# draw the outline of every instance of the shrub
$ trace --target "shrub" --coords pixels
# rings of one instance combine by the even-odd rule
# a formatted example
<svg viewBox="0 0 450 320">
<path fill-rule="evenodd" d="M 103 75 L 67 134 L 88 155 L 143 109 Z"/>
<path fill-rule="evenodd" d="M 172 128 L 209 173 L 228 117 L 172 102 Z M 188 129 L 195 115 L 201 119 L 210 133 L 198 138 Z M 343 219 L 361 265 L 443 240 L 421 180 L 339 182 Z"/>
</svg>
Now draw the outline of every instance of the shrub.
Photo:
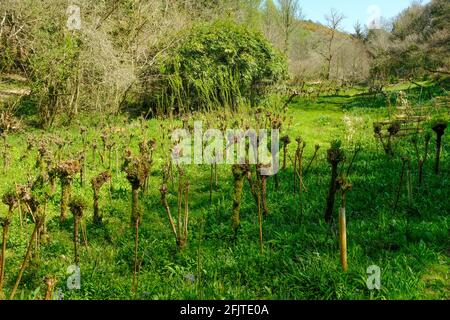
<svg viewBox="0 0 450 320">
<path fill-rule="evenodd" d="M 261 34 L 234 23 L 225 21 L 216 22 L 197 25 L 178 35 L 174 47 L 160 57 L 153 67 L 146 70 L 143 76 L 144 82 L 151 89 L 156 90 L 156 100 L 152 101 L 163 113 L 173 107 L 176 112 L 223 107 L 234 107 L 244 99 L 255 104 L 262 95 L 265 87 L 287 78 L 287 63 L 281 54 L 277 52 Z"/>
</svg>

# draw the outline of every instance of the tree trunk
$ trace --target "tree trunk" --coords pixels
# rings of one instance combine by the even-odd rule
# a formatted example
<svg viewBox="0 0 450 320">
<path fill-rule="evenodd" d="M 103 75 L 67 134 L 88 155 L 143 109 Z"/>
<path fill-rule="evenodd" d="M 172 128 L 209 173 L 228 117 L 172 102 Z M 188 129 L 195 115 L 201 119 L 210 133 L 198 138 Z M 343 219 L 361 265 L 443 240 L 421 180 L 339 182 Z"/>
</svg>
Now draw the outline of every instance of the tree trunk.
<svg viewBox="0 0 450 320">
<path fill-rule="evenodd" d="M 63 179 L 61 183 L 61 198 L 60 217 L 60 221 L 63 222 L 67 219 L 67 216 L 68 204 L 70 200 L 71 186 L 71 181 L 64 179 Z"/>
<path fill-rule="evenodd" d="M 1 258 L 0 256 L 0 293 L 2 292 L 3 286 L 4 276 L 5 272 L 6 252 L 6 244 L 9 227 L 10 226 L 7 225 L 3 226 L 2 246 Z"/>
<path fill-rule="evenodd" d="M 14 297 L 16 292 L 19 285 L 25 269 L 27 265 L 31 255 L 32 249 L 37 233 L 38 230 L 40 226 L 39 218 L 37 218 L 36 222 L 30 241 L 28 245 L 27 251 L 23 261 L 17 278 L 14 286 L 10 295 L 10 296 L 9 300 L 13 300 Z"/>
<path fill-rule="evenodd" d="M 435 173 L 438 174 L 439 174 L 440 170 L 440 159 L 442 140 L 442 136 L 438 134 L 437 136 L 436 145 L 436 152 L 435 169 Z"/>
<path fill-rule="evenodd" d="M 79 266 L 79 255 L 78 251 L 79 235 L 79 218 L 76 216 L 74 216 L 74 262 L 76 266 Z"/>
<path fill-rule="evenodd" d="M 139 207 L 138 209 L 139 201 L 139 188 L 132 187 L 132 222 L 135 223 L 139 220 Z"/>
<path fill-rule="evenodd" d="M 233 204 L 232 217 L 232 225 L 235 237 L 240 225 L 240 211 L 242 196 L 244 182 L 245 174 L 244 170 L 237 165 L 233 166 L 234 182 Z"/>
<path fill-rule="evenodd" d="M 333 211 L 334 207 L 335 197 L 337 186 L 336 179 L 337 181 L 338 174 L 337 165 L 333 164 L 332 165 L 332 171 L 330 185 L 327 200 L 327 205 L 325 213 L 325 221 L 329 224 L 332 220 Z"/>
<path fill-rule="evenodd" d="M 102 222 L 102 218 L 99 212 L 99 190 L 98 190 L 94 188 L 94 194 L 93 198 L 94 202 L 93 207 L 94 212 L 93 219 L 94 224 L 99 224 Z"/>
<path fill-rule="evenodd" d="M 264 176 L 261 177 L 262 189 L 262 205 L 264 216 L 267 217 L 269 213 L 267 205 L 267 176 L 262 175 Z"/>
</svg>

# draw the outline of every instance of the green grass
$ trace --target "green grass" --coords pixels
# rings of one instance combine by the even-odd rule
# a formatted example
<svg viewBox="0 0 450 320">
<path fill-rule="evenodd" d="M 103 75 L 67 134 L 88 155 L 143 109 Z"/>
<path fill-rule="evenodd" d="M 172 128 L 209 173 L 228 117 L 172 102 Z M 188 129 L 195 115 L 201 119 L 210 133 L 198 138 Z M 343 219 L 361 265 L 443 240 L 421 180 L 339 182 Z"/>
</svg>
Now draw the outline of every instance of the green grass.
<svg viewBox="0 0 450 320">
<path fill-rule="evenodd" d="M 293 171 L 290 162 L 287 171 L 280 173 L 281 188 L 276 192 L 271 178 L 268 184 L 268 202 L 270 214 L 264 221 L 263 229 L 265 252 L 259 253 L 257 208 L 246 183 L 241 212 L 242 225 L 236 240 L 232 238 L 231 215 L 233 182 L 230 166 L 219 166 L 219 186 L 209 204 L 209 166 L 188 166 L 187 173 L 191 182 L 190 223 L 188 247 L 182 252 L 178 251 L 160 200 L 161 168 L 164 162 L 161 154 L 157 153 L 152 171 L 149 193 L 140 198 L 145 207 L 140 234 L 139 255 L 142 261 L 137 299 L 449 299 L 449 267 L 450 149 L 450 134 L 445 135 L 441 175 L 432 174 L 432 159 L 426 163 L 424 187 L 414 187 L 413 207 L 407 205 L 406 189 L 403 189 L 398 209 L 393 213 L 392 204 L 400 175 L 401 164 L 400 155 L 408 155 L 412 158 L 413 182 L 417 181 L 417 165 L 409 141 L 400 141 L 395 145 L 397 156 L 393 159 L 388 158 L 373 137 L 372 122 L 388 117 L 388 111 L 377 99 L 358 96 L 356 92 L 352 95 L 333 97 L 320 97 L 316 100 L 297 99 L 288 108 L 293 121 L 288 131 L 292 141 L 300 134 L 307 143 L 305 162 L 309 161 L 316 143 L 322 147 L 309 175 L 305 177 L 304 220 L 300 222 L 299 196 L 293 194 Z M 133 270 L 134 230 L 130 224 L 130 188 L 123 173 L 113 170 L 111 200 L 106 186 L 102 189 L 100 205 L 105 223 L 100 227 L 92 225 L 92 207 L 88 208 L 85 218 L 89 248 L 81 247 L 81 290 L 69 291 L 66 286 L 67 268 L 73 261 L 72 219 L 61 226 L 59 222 L 59 190 L 50 201 L 48 211 L 48 225 L 51 241 L 40 248 L 39 257 L 34 257 L 24 275 L 16 298 L 31 299 L 43 296 L 45 290 L 42 280 L 44 276 L 55 275 L 65 299 L 130 299 Z M 363 147 L 350 178 L 354 188 L 348 193 L 347 205 L 349 273 L 342 273 L 340 265 L 337 226 L 324 223 L 323 218 L 330 169 L 325 157 L 330 141 L 338 138 L 343 141 L 348 158 L 358 141 Z M 34 167 L 37 152 L 35 148 L 24 160 L 20 159 L 26 147 L 26 133 L 8 136 L 11 158 L 0 182 L 0 192 L 4 192 L 17 183 L 24 183 L 38 172 Z M 16 212 L 8 243 L 5 294 L 9 294 L 18 272 L 33 225 L 29 218 L 23 217 L 22 227 Z M 49 134 L 29 128 L 35 135 L 52 134 L 75 142 L 63 149 L 66 155 L 79 149 L 81 142 L 77 125 L 55 129 Z M 117 117 L 110 122 L 136 134 L 131 145 L 135 151 L 141 135 L 138 121 Z M 381 267 L 381 290 L 368 291 L 366 270 L 371 264 Z M 81 121 L 89 128 L 88 140 L 97 139 L 100 145 L 100 132 L 95 127 L 101 120 L 93 116 Z M 149 120 L 145 134 L 148 138 L 160 136 L 158 120 Z M 91 202 L 92 194 L 89 182 L 81 189 L 78 177 L 74 182 L 74 189 Z M 87 181 L 107 165 L 93 167 L 92 152 L 88 152 Z M 289 148 L 291 156 L 296 146 L 292 143 Z M 173 205 L 177 198 L 172 194 L 169 199 Z M 2 215 L 7 211 L 3 205 Z"/>
<path fill-rule="evenodd" d="M 21 81 L 20 81 L 13 79 L 2 79 L 2 75 L 0 73 L 0 90 L 6 90 L 17 89 L 26 88 L 27 86 L 27 84 Z"/>
</svg>

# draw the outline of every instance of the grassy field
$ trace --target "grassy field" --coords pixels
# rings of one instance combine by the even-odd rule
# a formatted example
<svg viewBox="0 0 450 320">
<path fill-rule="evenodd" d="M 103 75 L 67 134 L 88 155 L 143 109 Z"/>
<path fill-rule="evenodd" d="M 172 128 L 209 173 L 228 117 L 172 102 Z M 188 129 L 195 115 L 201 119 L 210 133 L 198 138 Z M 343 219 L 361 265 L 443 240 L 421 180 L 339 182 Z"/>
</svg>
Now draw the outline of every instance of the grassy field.
<svg viewBox="0 0 450 320">
<path fill-rule="evenodd" d="M 92 223 L 92 190 L 89 182 L 92 177 L 108 167 L 108 156 L 102 165 L 97 157 L 95 167 L 92 151 L 88 151 L 84 187 L 76 177 L 73 184 L 74 193 L 83 195 L 90 203 L 84 218 L 88 245 L 80 244 L 81 290 L 67 290 L 67 267 L 73 264 L 73 224 L 71 216 L 63 225 L 59 221 L 60 189 L 51 197 L 47 210 L 50 241 L 36 250 L 22 278 L 16 298 L 29 299 L 42 298 L 45 292 L 43 277 L 51 275 L 57 278 L 56 292 L 66 299 L 450 299 L 449 269 L 450 239 L 449 235 L 450 187 L 450 133 L 444 136 L 441 173 L 437 177 L 433 172 L 435 138 L 431 139 L 431 158 L 425 165 L 423 187 L 417 186 L 417 162 L 409 138 L 399 139 L 395 144 L 395 157 L 388 157 L 373 135 L 373 122 L 388 118 L 391 112 L 384 98 L 364 96 L 358 91 L 349 91 L 337 96 L 322 96 L 316 99 L 297 98 L 287 108 L 293 123 L 287 131 L 293 142 L 300 135 L 306 142 L 305 163 L 311 159 L 316 143 L 321 146 L 318 157 L 304 181 L 303 207 L 305 216 L 301 220 L 299 196 L 293 193 L 293 168 L 289 160 L 287 169 L 279 174 L 280 186 L 276 191 L 273 179 L 268 180 L 268 206 L 270 211 L 263 224 L 264 254 L 260 253 L 257 207 L 246 183 L 241 210 L 241 227 L 235 240 L 231 228 L 233 181 L 230 165 L 219 166 L 218 184 L 210 204 L 209 197 L 210 169 L 208 165 L 193 165 L 185 168 L 191 184 L 189 238 L 187 247 L 182 251 L 178 250 L 160 199 L 162 155 L 157 149 L 152 168 L 149 191 L 140 198 L 145 207 L 140 228 L 138 254 L 142 262 L 139 275 L 139 288 L 134 296 L 131 291 L 134 266 L 134 228 L 130 223 L 130 187 L 124 173 L 117 169 L 115 153 L 112 158 L 112 183 L 101 191 L 100 205 L 104 218 L 103 225 L 99 226 Z M 347 158 L 351 157 L 356 144 L 363 146 L 349 178 L 353 186 L 347 197 L 348 254 L 349 272 L 342 272 L 339 255 L 338 228 L 335 223 L 330 227 L 323 218 L 331 168 L 326 160 L 326 151 L 333 139 L 341 139 Z M 27 135 L 58 137 L 67 143 L 61 150 L 62 159 L 82 149 L 78 123 L 46 132 L 33 129 L 7 137 L 9 159 L 0 182 L 1 193 L 36 176 L 37 143 L 27 154 Z M 31 216 L 15 212 L 7 244 L 4 294 L 9 295 L 26 251 L 33 227 Z M 109 121 L 115 126 L 124 128 L 127 136 L 134 132 L 130 145 L 136 151 L 141 137 L 159 139 L 161 132 L 158 119 L 149 120 L 143 130 L 139 120 L 116 117 Z M 413 200 L 409 206 L 406 186 L 402 189 L 398 207 L 393 211 L 393 203 L 399 182 L 402 165 L 401 156 L 409 156 L 412 161 Z M 371 264 L 381 267 L 381 290 L 369 290 L 366 285 L 367 269 Z M 399 89 L 407 90 L 411 100 L 419 104 L 431 104 L 432 100 L 414 87 L 390 87 L 393 98 Z M 101 131 L 94 126 L 103 119 L 87 118 L 80 122 L 88 128 L 87 142 L 97 139 L 100 147 Z M 122 139 L 117 158 L 121 163 L 122 148 L 129 143 Z M 288 147 L 291 158 L 295 150 L 295 142 Z M 174 204 L 176 199 L 173 193 L 168 199 Z M 336 218 L 339 204 L 337 200 L 334 213 Z M 8 208 L 3 205 L 2 216 Z"/>
</svg>

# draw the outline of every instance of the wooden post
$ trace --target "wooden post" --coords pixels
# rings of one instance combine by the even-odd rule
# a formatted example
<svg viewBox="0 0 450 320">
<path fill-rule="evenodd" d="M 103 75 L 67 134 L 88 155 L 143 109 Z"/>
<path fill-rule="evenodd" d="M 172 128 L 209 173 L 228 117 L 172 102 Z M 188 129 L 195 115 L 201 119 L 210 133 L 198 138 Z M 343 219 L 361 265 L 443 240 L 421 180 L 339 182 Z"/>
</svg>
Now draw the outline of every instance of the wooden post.
<svg viewBox="0 0 450 320">
<path fill-rule="evenodd" d="M 347 245 L 346 224 L 346 209 L 344 204 L 340 209 L 339 215 L 339 219 L 340 241 L 340 250 L 341 264 L 344 272 L 347 272 L 348 268 L 347 259 Z"/>
<path fill-rule="evenodd" d="M 339 212 L 339 233 L 340 253 L 341 265 L 344 272 L 348 272 L 347 251 L 347 241 L 346 218 L 346 194 L 353 186 L 349 183 L 348 183 L 346 178 L 342 177 L 337 182 L 340 187 L 341 191 L 341 206 Z"/>
</svg>

